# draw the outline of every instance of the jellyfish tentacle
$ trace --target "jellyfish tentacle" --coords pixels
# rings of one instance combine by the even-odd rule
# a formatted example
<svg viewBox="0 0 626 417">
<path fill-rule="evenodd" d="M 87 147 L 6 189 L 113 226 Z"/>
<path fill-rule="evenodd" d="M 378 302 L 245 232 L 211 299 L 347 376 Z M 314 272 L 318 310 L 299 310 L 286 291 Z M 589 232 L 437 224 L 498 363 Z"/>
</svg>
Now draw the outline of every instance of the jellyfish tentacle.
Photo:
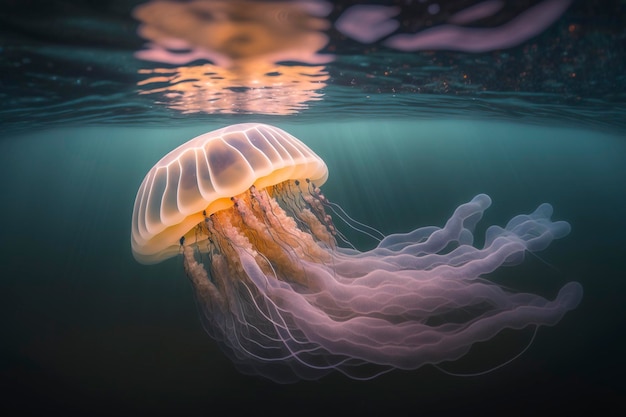
<svg viewBox="0 0 626 417">
<path fill-rule="evenodd" d="M 459 373 L 447 370 L 436 364 L 433 366 L 440 371 L 448 375 L 462 377 L 473 377 L 485 375 L 491 373 L 508 365 L 519 358 L 526 353 L 533 343 L 537 335 L 538 330 L 539 326 L 535 326 L 531 337 L 526 346 L 520 351 L 512 357 L 503 362 L 488 369 L 476 372 L 466 373 Z"/>
<path fill-rule="evenodd" d="M 320 188 L 309 182 L 308 191 L 310 195 L 310 199 L 317 201 L 320 205 L 318 209 L 321 213 L 324 213 L 323 217 L 328 219 L 329 227 L 336 230 L 331 217 L 325 214 L 323 207 L 327 207 L 331 209 L 335 215 L 339 218 L 349 227 L 379 242 L 386 237 L 384 234 L 375 228 L 360 222 L 354 219 L 347 214 L 340 205 L 331 202 L 325 197 Z"/>
<path fill-rule="evenodd" d="M 358 221 L 349 216 L 342 207 L 338 204 L 328 201 L 325 204 L 325 206 L 330 208 L 334 214 L 344 222 L 348 226 L 354 230 L 368 236 L 374 240 L 379 242 L 385 237 L 384 234 L 375 228 Z"/>
</svg>

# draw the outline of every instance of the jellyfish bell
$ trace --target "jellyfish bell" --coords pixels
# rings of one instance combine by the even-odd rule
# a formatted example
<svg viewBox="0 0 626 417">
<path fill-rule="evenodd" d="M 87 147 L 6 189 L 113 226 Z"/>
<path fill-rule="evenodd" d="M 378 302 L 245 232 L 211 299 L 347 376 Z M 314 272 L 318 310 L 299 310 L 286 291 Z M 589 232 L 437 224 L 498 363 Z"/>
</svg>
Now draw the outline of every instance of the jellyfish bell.
<svg viewBox="0 0 626 417">
<path fill-rule="evenodd" d="M 505 227 L 490 226 L 481 248 L 473 246 L 473 229 L 492 202 L 484 193 L 457 208 L 443 227 L 424 227 L 408 233 L 383 236 L 375 248 L 365 251 L 338 246 L 341 236 L 327 210 L 350 223 L 351 219 L 325 199 L 319 188 L 328 178 L 327 166 L 312 150 L 287 132 L 267 124 L 237 124 L 202 135 L 170 152 L 150 170 L 139 188 L 133 212 L 131 239 L 133 254 L 140 263 L 156 263 L 179 254 L 193 287 L 205 330 L 213 337 L 242 372 L 262 375 L 278 382 L 315 379 L 335 370 L 355 378 L 370 378 L 393 369 L 416 369 L 422 366 L 456 360 L 466 354 L 474 343 L 488 340 L 503 330 L 556 324 L 566 312 L 578 306 L 583 288 L 573 281 L 563 286 L 553 301 L 536 294 L 514 292 L 484 278 L 500 266 L 521 261 L 525 252 L 543 250 L 554 240 L 569 234 L 569 223 L 551 220 L 552 206 L 543 203 L 531 214 L 515 216 Z"/>
<path fill-rule="evenodd" d="M 135 259 L 144 264 L 156 263 L 178 254 L 182 236 L 187 243 L 204 237 L 197 234 L 196 226 L 204 222 L 205 218 L 219 211 L 235 205 L 235 197 L 247 191 L 253 186 L 259 190 L 271 187 L 277 188 L 280 184 L 290 180 L 307 182 L 321 185 L 327 180 L 328 170 L 323 160 L 301 142 L 283 130 L 271 126 L 258 124 L 238 124 L 201 135 L 180 146 L 161 159 L 147 174 L 138 192 L 133 213 L 131 242 Z"/>
</svg>

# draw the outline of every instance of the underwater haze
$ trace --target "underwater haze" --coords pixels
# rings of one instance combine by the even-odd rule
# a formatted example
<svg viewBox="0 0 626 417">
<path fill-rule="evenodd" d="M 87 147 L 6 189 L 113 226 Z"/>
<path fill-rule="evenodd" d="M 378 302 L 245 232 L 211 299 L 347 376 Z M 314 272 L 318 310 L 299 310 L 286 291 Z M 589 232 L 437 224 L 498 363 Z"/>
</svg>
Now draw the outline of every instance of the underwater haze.
<svg viewBox="0 0 626 417">
<path fill-rule="evenodd" d="M 0 410 L 17 415 L 211 415 L 218 413 L 349 415 L 624 415 L 625 407 L 626 293 L 624 258 L 626 251 L 626 78 L 626 6 L 620 1 L 594 2 L 558 0 L 498 1 L 413 1 L 377 2 L 166 0 L 140 1 L 30 1 L 0 1 L 0 219 L 0 295 L 2 335 L 0 339 Z M 465 355 L 399 370 L 391 354 L 381 375 L 359 381 L 340 372 L 281 383 L 244 370 L 255 358 L 229 353 L 205 331 L 201 305 L 181 254 L 151 266 L 138 263 L 131 248 L 131 222 L 137 193 L 148 171 L 166 154 L 196 136 L 237 123 L 269 123 L 297 137 L 327 164 L 328 178 L 321 188 L 324 196 L 353 218 L 389 236 L 428 226 L 443 227 L 458 207 L 482 193 L 493 201 L 473 230 L 475 247 L 482 248 L 489 225 L 505 226 L 515 215 L 532 213 L 542 202 L 553 206 L 552 220 L 569 222 L 572 231 L 539 251 L 526 252 L 523 261 L 500 267 L 479 277 L 513 294 L 531 293 L 553 301 L 568 282 L 582 285 L 581 302 L 554 323 L 506 328 L 487 340 L 472 340 Z M 357 250 L 367 252 L 379 243 L 342 223 L 337 213 L 329 212 L 336 227 Z"/>
</svg>

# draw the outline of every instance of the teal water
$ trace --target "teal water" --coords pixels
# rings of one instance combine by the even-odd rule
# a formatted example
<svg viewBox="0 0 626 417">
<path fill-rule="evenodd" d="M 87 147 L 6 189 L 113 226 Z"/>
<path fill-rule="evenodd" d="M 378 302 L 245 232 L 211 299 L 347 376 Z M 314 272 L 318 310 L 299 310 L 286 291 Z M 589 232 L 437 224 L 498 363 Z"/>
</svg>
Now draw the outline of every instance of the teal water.
<svg viewBox="0 0 626 417">
<path fill-rule="evenodd" d="M 4 403 L 22 410 L 60 409 L 91 414 L 204 415 L 226 406 L 230 411 L 244 410 L 380 412 L 413 412 L 457 415 L 461 412 L 499 414 L 516 407 L 517 411 L 532 412 L 540 404 L 543 411 L 557 413 L 591 407 L 600 410 L 622 408 L 624 359 L 624 294 L 623 266 L 626 202 L 626 143 L 621 133 L 452 118 L 426 121 L 392 120 L 277 124 L 305 142 L 327 162 L 331 175 L 323 190 L 329 199 L 341 205 L 350 215 L 389 234 L 428 225 L 442 225 L 457 206 L 479 193 L 488 193 L 494 201 L 480 225 L 504 224 L 515 214 L 531 212 L 542 201 L 554 205 L 554 218 L 571 222 L 573 233 L 517 266 L 498 269 L 490 278 L 504 285 L 552 297 L 566 281 L 579 281 L 585 289 L 582 303 L 555 327 L 541 328 L 526 353 L 506 367 L 479 377 L 451 377 L 429 366 L 411 372 L 395 371 L 368 382 L 353 381 L 341 375 L 285 386 L 240 374 L 203 331 L 180 258 L 151 266 L 140 265 L 132 258 L 129 239 L 130 219 L 136 191 L 147 170 L 165 153 L 194 136 L 220 126 L 195 125 L 185 128 L 96 127 L 52 129 L 0 140 L 2 210 L 2 362 Z M 467 373 L 488 369 L 516 355 L 528 344 L 533 331 L 504 332 L 494 340 L 476 345 L 466 359 L 441 366 L 452 372 Z M 354 236 L 353 241 L 363 249 L 372 243 Z"/>
</svg>

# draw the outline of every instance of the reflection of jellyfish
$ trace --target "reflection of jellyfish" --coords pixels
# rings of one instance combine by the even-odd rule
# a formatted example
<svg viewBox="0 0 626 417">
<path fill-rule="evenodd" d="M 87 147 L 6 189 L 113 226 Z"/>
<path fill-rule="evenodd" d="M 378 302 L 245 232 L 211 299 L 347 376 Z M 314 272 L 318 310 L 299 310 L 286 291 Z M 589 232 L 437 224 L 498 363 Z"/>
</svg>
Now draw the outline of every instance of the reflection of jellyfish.
<svg viewBox="0 0 626 417">
<path fill-rule="evenodd" d="M 261 63 L 244 74 L 240 74 L 209 64 L 186 66 L 175 68 L 162 68 L 139 71 L 150 76 L 137 84 L 143 89 L 138 94 L 163 94 L 166 101 L 155 101 L 186 114 L 195 113 L 244 113 L 288 115 L 296 113 L 307 108 L 310 102 L 321 100 L 323 96 L 321 90 L 330 76 L 323 66 L 286 66 L 278 65 L 266 66 Z"/>
<path fill-rule="evenodd" d="M 320 65 L 331 61 L 333 57 L 317 54 L 328 43 L 328 37 L 323 31 L 329 28 L 329 22 L 322 17 L 330 13 L 331 5 L 323 1 L 303 0 L 288 2 L 283 1 L 217 0 L 196 0 L 186 1 L 158 0 L 140 4 L 132 13 L 141 23 L 138 29 L 139 36 L 149 41 L 144 50 L 137 52 L 137 58 L 176 65 L 192 63 L 197 60 L 209 60 L 221 68 L 244 69 L 259 63 L 275 63 L 283 61 L 294 61 Z"/>
<path fill-rule="evenodd" d="M 329 75 L 323 65 L 333 60 L 331 55 L 317 53 L 328 43 L 328 37 L 324 32 L 331 24 L 324 18 L 330 11 L 332 6 L 326 2 L 314 0 L 284 1 L 212 0 L 171 1 L 158 0 L 144 3 L 134 8 L 133 15 L 141 22 L 137 32 L 149 42 L 135 55 L 140 59 L 166 64 L 160 68 L 147 68 L 139 71 L 149 76 L 138 83 L 141 94 L 159 94 L 158 102 L 185 113 L 223 113 L 292 114 L 308 107 L 308 103 L 319 100 Z"/>
<path fill-rule="evenodd" d="M 494 16 L 505 6 L 505 2 L 498 0 L 485 0 L 450 14 L 440 13 L 441 7 L 437 3 L 423 4 L 419 5 L 427 8 L 425 14 L 441 16 L 442 21 L 415 33 L 405 28 L 398 32 L 402 15 L 398 20 L 392 19 L 401 13 L 401 8 L 378 5 L 354 5 L 347 9 L 336 22 L 336 28 L 345 35 L 363 43 L 371 43 L 385 38 L 383 44 L 388 47 L 404 51 L 431 50 L 452 50 L 470 52 L 484 52 L 492 50 L 512 47 L 539 34 L 563 14 L 570 4 L 572 0 L 544 0 L 536 3 L 503 23 L 496 19 L 497 24 L 484 27 L 475 26 Z M 509 2 L 509 6 L 524 5 L 520 2 Z M 459 5 L 449 3 L 454 7 Z"/>
<path fill-rule="evenodd" d="M 570 231 L 567 222 L 549 220 L 552 208 L 544 203 L 534 213 L 515 217 L 503 228 L 492 226 L 487 231 L 483 249 L 472 246 L 472 230 L 491 201 L 483 194 L 460 206 L 443 228 L 430 227 L 384 237 L 374 249 L 365 252 L 337 247 L 335 237 L 341 237 L 324 208 L 332 207 L 317 187 L 327 180 L 326 164 L 300 141 L 280 129 L 262 124 L 239 124 L 199 136 L 169 153 L 149 172 L 138 191 L 132 219 L 132 247 L 135 258 L 142 263 L 155 263 L 182 252 L 185 270 L 194 287 L 205 328 L 244 372 L 257 373 L 281 382 L 303 379 L 315 379 L 335 369 L 353 377 L 369 377 L 393 368 L 410 369 L 460 358 L 475 342 L 488 340 L 504 329 L 556 324 L 567 311 L 577 307 L 583 293 L 579 283 L 566 283 L 553 302 L 533 294 L 511 292 L 481 277 L 502 265 L 521 261 L 525 251 L 539 251 Z"/>
</svg>

